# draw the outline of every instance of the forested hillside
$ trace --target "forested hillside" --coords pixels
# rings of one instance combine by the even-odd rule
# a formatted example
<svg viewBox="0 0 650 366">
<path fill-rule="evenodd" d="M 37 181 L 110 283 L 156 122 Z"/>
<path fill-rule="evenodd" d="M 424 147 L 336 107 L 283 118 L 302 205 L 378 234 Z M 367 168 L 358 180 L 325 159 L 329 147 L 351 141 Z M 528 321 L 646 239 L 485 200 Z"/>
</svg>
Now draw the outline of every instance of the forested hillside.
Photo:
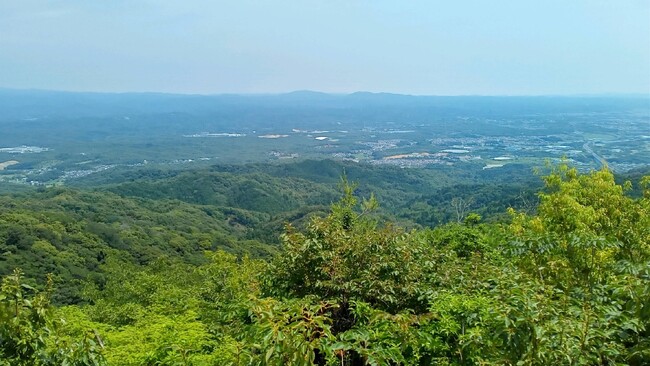
<svg viewBox="0 0 650 366">
<path fill-rule="evenodd" d="M 281 165 L 220 166 L 193 172 L 142 170 L 138 176 L 97 176 L 76 188 L 55 188 L 0 196 L 0 273 L 4 274 L 0 296 L 0 365 L 573 365 L 649 364 L 650 356 L 650 177 L 637 174 L 635 182 L 617 182 L 607 169 L 583 175 L 563 164 L 553 168 L 543 179 L 544 187 L 515 180 L 499 186 L 469 176 L 464 184 L 454 184 L 439 173 L 420 170 L 385 170 L 359 165 L 308 161 Z"/>
<path fill-rule="evenodd" d="M 526 203 L 522 191 L 532 196 L 533 188 L 522 183 L 511 183 L 500 187 L 471 179 L 464 185 L 450 185 L 451 178 L 435 172 L 373 167 L 357 164 L 344 164 L 332 161 L 306 161 L 301 163 L 277 165 L 219 166 L 204 170 L 176 171 L 148 170 L 127 172 L 124 176 L 109 174 L 82 181 L 74 188 L 59 187 L 0 196 L 0 273 L 8 274 L 18 266 L 32 279 L 43 279 L 47 273 L 53 273 L 57 285 L 52 296 L 55 302 L 68 304 L 81 302 L 80 288 L 84 279 L 100 284 L 105 278 L 101 265 L 113 257 L 123 262 L 145 265 L 162 256 L 172 256 L 187 263 L 198 264 L 205 262 L 204 251 L 220 249 L 238 255 L 247 254 L 256 258 L 267 258 L 277 251 L 285 222 L 303 228 L 312 217 L 325 215 L 330 205 L 338 199 L 340 177 L 344 172 L 352 179 L 368 183 L 356 193 L 363 195 L 375 194 L 383 204 L 374 214 L 386 221 L 398 222 L 405 228 L 428 227 L 458 219 L 450 202 L 457 197 L 467 201 L 466 214 L 471 209 L 487 216 L 505 214 L 506 208 Z"/>
<path fill-rule="evenodd" d="M 208 169 L 192 170 L 167 170 L 155 169 L 95 174 L 75 182 L 74 187 L 106 190 L 125 196 L 155 199 L 177 199 L 193 204 L 225 206 L 268 213 L 274 215 L 291 210 L 314 210 L 308 206 L 319 205 L 328 206 L 337 199 L 339 179 L 343 173 L 352 181 L 364 182 L 358 191 L 359 195 L 375 194 L 382 203 L 381 213 L 389 216 L 398 217 L 406 221 L 429 227 L 457 220 L 456 213 L 451 204 L 452 198 L 463 198 L 471 210 L 489 218 L 502 215 L 508 207 L 533 209 L 536 203 L 535 193 L 541 186 L 539 178 L 528 168 L 512 167 L 498 173 L 488 171 L 474 172 L 462 168 L 428 169 L 406 169 L 388 166 L 380 167 L 364 164 L 326 160 L 306 160 L 294 163 L 276 164 L 217 165 Z"/>
</svg>

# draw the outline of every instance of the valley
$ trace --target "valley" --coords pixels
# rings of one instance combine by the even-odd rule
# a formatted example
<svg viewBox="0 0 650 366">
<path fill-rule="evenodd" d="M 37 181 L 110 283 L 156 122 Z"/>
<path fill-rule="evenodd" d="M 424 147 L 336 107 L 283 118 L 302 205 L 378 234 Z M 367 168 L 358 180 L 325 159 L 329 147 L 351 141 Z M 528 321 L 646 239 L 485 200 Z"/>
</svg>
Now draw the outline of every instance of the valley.
<svg viewBox="0 0 650 366">
<path fill-rule="evenodd" d="M 450 167 L 475 172 L 500 169 L 509 165 L 532 170 L 551 162 L 566 161 L 585 172 L 606 165 L 616 173 L 650 167 L 650 102 L 642 98 L 500 97 L 419 97 L 377 94 L 347 95 L 310 94 L 305 92 L 266 97 L 241 96 L 188 97 L 159 111 L 152 105 L 174 96 L 145 97 L 138 95 L 126 96 L 122 104 L 133 113 L 123 116 L 119 108 L 105 112 L 99 104 L 93 113 L 91 102 L 81 111 L 58 112 L 68 103 L 80 108 L 77 102 L 84 94 L 44 96 L 43 106 L 11 110 L 0 117 L 4 126 L 0 141 L 0 161 L 13 162 L 0 171 L 0 181 L 30 185 L 57 185 L 106 170 L 150 167 L 174 169 L 205 167 L 215 164 L 268 163 L 308 159 L 327 159 L 406 168 L 443 169 Z M 48 98 L 63 98 L 60 107 L 49 110 L 45 107 Z M 191 110 L 199 102 L 202 108 Z"/>
</svg>

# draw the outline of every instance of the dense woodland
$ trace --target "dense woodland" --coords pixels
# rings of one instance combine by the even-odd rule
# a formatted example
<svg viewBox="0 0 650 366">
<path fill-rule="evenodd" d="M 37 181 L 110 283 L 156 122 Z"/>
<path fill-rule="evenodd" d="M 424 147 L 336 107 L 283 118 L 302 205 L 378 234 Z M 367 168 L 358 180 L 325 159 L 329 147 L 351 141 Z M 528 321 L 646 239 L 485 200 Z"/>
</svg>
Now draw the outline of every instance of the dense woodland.
<svg viewBox="0 0 650 366">
<path fill-rule="evenodd" d="M 580 365 L 650 364 L 650 175 L 635 174 L 631 182 L 605 169 L 582 174 L 567 165 L 558 165 L 543 174 L 542 185 L 527 180 L 491 183 L 467 177 L 462 185 L 441 174 L 306 161 L 296 164 L 269 166 L 220 166 L 198 171 L 143 171 L 82 182 L 78 185 L 0 195 L 0 365 Z"/>
</svg>

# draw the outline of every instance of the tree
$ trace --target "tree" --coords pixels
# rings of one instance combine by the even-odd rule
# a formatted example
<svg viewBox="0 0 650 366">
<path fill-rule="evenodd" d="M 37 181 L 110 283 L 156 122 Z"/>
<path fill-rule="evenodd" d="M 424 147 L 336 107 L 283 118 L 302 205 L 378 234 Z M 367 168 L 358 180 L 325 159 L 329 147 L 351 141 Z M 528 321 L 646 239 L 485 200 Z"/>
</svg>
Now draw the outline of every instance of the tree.
<svg viewBox="0 0 650 366">
<path fill-rule="evenodd" d="M 546 188 L 540 195 L 540 205 L 536 217 L 510 211 L 514 218 L 510 227 L 513 237 L 507 248 L 511 261 L 520 271 L 507 279 L 505 287 L 497 291 L 503 303 L 504 346 L 513 351 L 509 357 L 528 364 L 538 362 L 546 364 L 560 363 L 569 358 L 573 364 L 646 364 L 650 361 L 648 329 L 650 314 L 644 304 L 650 302 L 650 252 L 648 247 L 650 226 L 647 198 L 634 199 L 625 195 L 631 184 L 617 185 L 611 172 L 605 168 L 582 175 L 566 165 L 559 165 L 545 178 Z"/>
<path fill-rule="evenodd" d="M 87 333 L 82 339 L 69 342 L 58 334 L 59 321 L 53 318 L 49 298 L 52 288 L 52 282 L 50 276 L 45 291 L 38 292 L 32 287 L 23 282 L 21 270 L 15 270 L 12 275 L 3 278 L 0 290 L 0 365 L 7 366 L 50 366 L 60 365 L 83 366 L 99 366 L 104 364 L 101 348 L 94 333 Z"/>
<path fill-rule="evenodd" d="M 471 201 L 464 199 L 460 197 L 454 197 L 451 201 L 451 206 L 454 211 L 456 217 L 456 221 L 459 223 L 463 222 L 464 219 L 467 214 L 469 209 L 471 206 Z"/>
<path fill-rule="evenodd" d="M 310 335 L 305 340 L 315 355 L 314 361 L 321 365 L 328 359 L 343 364 L 385 363 L 403 359 L 401 345 L 408 346 L 398 338 L 415 318 L 402 313 L 422 314 L 427 311 L 428 303 L 424 292 L 427 285 L 427 273 L 432 271 L 430 247 L 422 237 L 404 232 L 390 225 L 381 226 L 369 215 L 378 205 L 373 196 L 359 204 L 354 194 L 355 186 L 342 179 L 343 196 L 332 208 L 328 217 L 313 219 L 303 233 L 288 225 L 282 240 L 284 251 L 271 262 L 264 277 L 263 295 L 292 299 L 278 316 L 278 306 L 260 314 L 271 314 L 260 319 L 280 319 L 265 326 L 269 331 L 267 339 L 277 339 L 275 345 L 289 342 L 284 339 L 300 329 Z M 269 351 L 271 359 L 274 352 L 282 352 L 283 347 Z M 290 348 L 295 350 L 301 343 L 293 342 Z"/>
<path fill-rule="evenodd" d="M 314 218 L 303 233 L 288 225 L 282 240 L 284 252 L 276 257 L 269 268 L 265 290 L 268 295 L 299 297 L 314 295 L 324 300 L 335 300 L 344 306 L 353 301 L 362 301 L 389 312 L 407 308 L 419 312 L 427 305 L 418 299 L 421 284 L 427 270 L 426 259 L 430 251 L 424 240 L 390 225 L 381 226 L 369 215 L 378 206 L 374 196 L 362 202 L 359 210 L 357 199 L 354 195 L 355 185 L 349 184 L 344 178 L 342 182 L 343 196 L 340 201 L 332 206 L 331 212 L 326 218 Z"/>
</svg>

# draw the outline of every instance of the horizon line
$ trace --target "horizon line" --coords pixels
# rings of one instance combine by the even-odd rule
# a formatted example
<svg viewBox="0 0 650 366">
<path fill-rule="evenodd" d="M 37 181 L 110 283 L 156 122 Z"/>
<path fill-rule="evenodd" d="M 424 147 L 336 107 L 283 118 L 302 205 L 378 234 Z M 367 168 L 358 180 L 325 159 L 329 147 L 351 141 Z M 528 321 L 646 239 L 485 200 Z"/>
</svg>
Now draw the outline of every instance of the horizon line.
<svg viewBox="0 0 650 366">
<path fill-rule="evenodd" d="M 41 88 L 20 88 L 4 87 L 0 86 L 0 91 L 41 92 L 79 94 L 109 94 L 116 95 L 139 94 L 189 96 L 218 97 L 219 96 L 238 96 L 242 97 L 263 96 L 279 96 L 295 94 L 316 94 L 332 96 L 348 96 L 361 94 L 403 96 L 412 97 L 523 97 L 582 97 L 586 98 L 591 97 L 641 97 L 650 98 L 650 90 L 646 93 L 640 92 L 613 92 L 591 93 L 558 93 L 536 94 L 425 94 L 403 93 L 398 92 L 382 91 L 368 91 L 360 90 L 352 92 L 330 92 L 308 89 L 301 89 L 278 92 L 220 92 L 208 93 L 153 91 L 113 91 L 79 90 L 51 89 Z"/>
</svg>

